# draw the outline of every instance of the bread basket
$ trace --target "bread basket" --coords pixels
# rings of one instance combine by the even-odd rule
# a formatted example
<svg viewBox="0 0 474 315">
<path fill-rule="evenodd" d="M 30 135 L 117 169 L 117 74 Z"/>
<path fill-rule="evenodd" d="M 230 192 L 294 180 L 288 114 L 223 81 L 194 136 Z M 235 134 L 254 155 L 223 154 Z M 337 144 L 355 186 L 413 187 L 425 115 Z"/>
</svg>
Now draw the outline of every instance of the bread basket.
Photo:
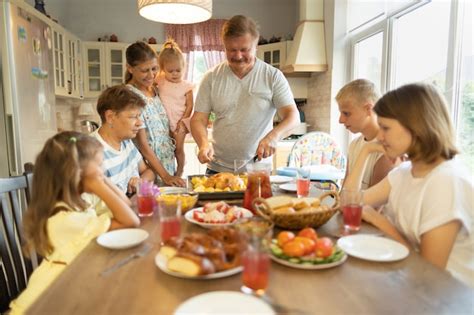
<svg viewBox="0 0 474 315">
<path fill-rule="evenodd" d="M 292 213 L 282 213 L 274 212 L 264 198 L 256 198 L 253 203 L 254 208 L 258 214 L 267 219 L 272 221 L 277 226 L 286 229 L 301 229 L 305 227 L 314 227 L 316 228 L 326 223 L 336 212 L 340 206 L 339 194 L 335 191 L 330 191 L 322 194 L 319 198 L 322 202 L 325 198 L 334 197 L 334 202 L 331 206 L 325 205 L 321 205 L 317 208 L 312 207 L 310 211 L 299 211 Z"/>
</svg>

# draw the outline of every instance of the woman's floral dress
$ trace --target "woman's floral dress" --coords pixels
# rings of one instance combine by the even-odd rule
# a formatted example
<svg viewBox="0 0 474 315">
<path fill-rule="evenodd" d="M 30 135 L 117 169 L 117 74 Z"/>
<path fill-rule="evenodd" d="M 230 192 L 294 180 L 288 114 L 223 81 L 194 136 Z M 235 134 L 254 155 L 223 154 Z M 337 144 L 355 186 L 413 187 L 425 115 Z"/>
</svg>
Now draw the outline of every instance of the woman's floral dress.
<svg viewBox="0 0 474 315">
<path fill-rule="evenodd" d="M 175 147 L 173 139 L 170 136 L 169 121 L 166 112 L 158 95 L 158 92 L 155 88 L 155 97 L 148 97 L 141 91 L 132 85 L 128 84 L 127 86 L 134 92 L 142 97 L 145 101 L 146 105 L 140 117 L 144 124 L 143 126 L 146 130 L 148 142 L 150 146 L 164 167 L 170 175 L 174 175 L 175 171 Z"/>
</svg>

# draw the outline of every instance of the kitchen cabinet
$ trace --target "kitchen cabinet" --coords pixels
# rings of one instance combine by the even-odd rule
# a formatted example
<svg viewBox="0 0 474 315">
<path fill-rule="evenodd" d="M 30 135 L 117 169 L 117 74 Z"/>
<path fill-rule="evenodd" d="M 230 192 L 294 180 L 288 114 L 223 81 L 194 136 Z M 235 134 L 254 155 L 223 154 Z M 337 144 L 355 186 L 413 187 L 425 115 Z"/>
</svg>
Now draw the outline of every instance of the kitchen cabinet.
<svg viewBox="0 0 474 315">
<path fill-rule="evenodd" d="M 67 34 L 66 38 L 67 48 L 67 80 L 67 91 L 69 95 L 75 98 L 83 98 L 83 79 L 82 56 L 82 41 L 77 37 L 71 34 Z"/>
<path fill-rule="evenodd" d="M 259 45 L 257 48 L 257 57 L 267 63 L 272 65 L 277 68 L 281 69 L 285 65 L 287 54 L 291 47 L 292 41 L 282 41 L 284 42 L 270 43 L 272 44 Z"/>
<path fill-rule="evenodd" d="M 126 60 L 125 55 L 126 49 L 129 45 L 128 43 L 108 42 L 84 42 L 83 46 L 85 74 L 84 91 L 85 97 L 98 97 L 102 91 L 111 86 L 123 83 L 124 76 L 126 68 Z"/>
<path fill-rule="evenodd" d="M 67 96 L 66 75 L 66 56 L 65 58 L 66 50 L 66 44 L 65 31 L 58 26 L 52 26 L 52 35 L 53 43 L 52 41 L 53 51 L 54 77 L 55 87 L 55 94 L 61 96 Z"/>
<path fill-rule="evenodd" d="M 53 57 L 54 71 L 55 93 L 57 96 L 81 98 L 82 96 L 82 63 L 81 40 L 57 24 L 51 24 L 52 34 L 52 39 Z"/>
</svg>

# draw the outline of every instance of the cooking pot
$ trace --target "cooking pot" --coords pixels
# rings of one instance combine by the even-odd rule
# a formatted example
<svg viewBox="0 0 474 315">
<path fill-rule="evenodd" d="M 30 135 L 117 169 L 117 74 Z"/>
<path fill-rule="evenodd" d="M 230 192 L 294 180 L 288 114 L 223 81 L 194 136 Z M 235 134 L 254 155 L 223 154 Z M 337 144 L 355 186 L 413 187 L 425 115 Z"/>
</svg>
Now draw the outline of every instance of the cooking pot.
<svg viewBox="0 0 474 315">
<path fill-rule="evenodd" d="M 89 120 L 85 120 L 81 121 L 81 131 L 88 134 L 94 131 L 99 128 L 98 122 L 97 124 L 96 122 Z"/>
<path fill-rule="evenodd" d="M 303 135 L 307 133 L 307 127 L 310 126 L 306 123 L 299 123 L 295 128 L 291 130 L 291 134 L 296 135 Z"/>
</svg>

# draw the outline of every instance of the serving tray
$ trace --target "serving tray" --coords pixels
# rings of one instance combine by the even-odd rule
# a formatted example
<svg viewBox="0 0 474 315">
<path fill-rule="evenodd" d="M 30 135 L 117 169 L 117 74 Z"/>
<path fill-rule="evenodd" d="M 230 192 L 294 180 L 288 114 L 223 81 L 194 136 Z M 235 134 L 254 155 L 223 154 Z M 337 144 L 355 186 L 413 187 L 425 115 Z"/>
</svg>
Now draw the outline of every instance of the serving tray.
<svg viewBox="0 0 474 315">
<path fill-rule="evenodd" d="M 221 192 L 198 192 L 199 195 L 198 200 L 224 200 L 243 199 L 245 191 L 223 191 Z M 202 175 L 189 175 L 188 178 L 187 186 L 190 191 L 194 191 L 193 186 L 191 181 L 193 177 L 210 177 L 210 175 L 204 175 L 200 174 Z"/>
</svg>

